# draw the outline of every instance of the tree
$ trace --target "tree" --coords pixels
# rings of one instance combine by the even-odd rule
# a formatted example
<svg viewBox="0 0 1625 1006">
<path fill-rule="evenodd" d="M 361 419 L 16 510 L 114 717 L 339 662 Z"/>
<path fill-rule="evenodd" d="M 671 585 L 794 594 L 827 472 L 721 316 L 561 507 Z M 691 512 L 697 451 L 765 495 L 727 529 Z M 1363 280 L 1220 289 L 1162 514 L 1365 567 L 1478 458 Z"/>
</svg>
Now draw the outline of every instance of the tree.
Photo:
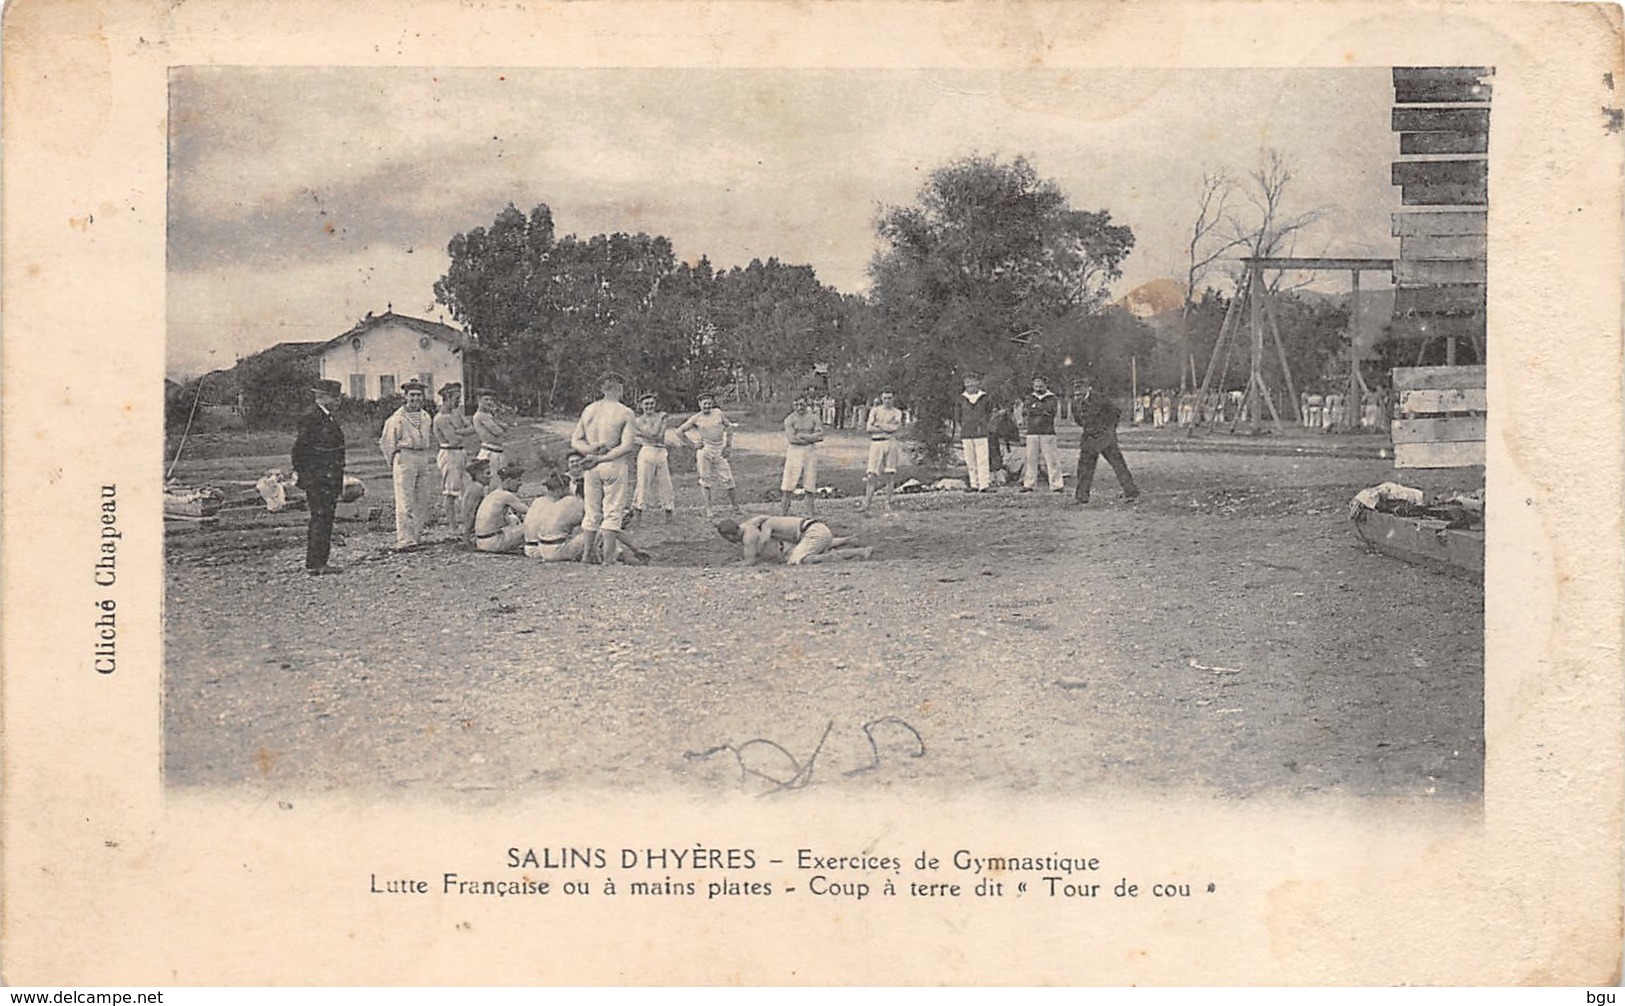
<svg viewBox="0 0 1625 1006">
<path fill-rule="evenodd" d="M 545 204 L 536 206 L 527 217 L 510 203 L 489 226 L 454 235 L 448 246 L 450 268 L 434 286 L 436 297 L 477 340 L 475 357 L 481 380 L 520 400 L 534 401 L 543 410 L 593 397 L 598 375 L 614 368 L 633 380 L 687 367 L 684 332 L 650 323 L 662 284 L 677 268 L 669 239 L 640 233 L 556 238 L 551 211 Z"/>
<path fill-rule="evenodd" d="M 1318 206 L 1293 215 L 1285 211 L 1286 194 L 1294 175 L 1290 160 L 1278 150 L 1270 148 L 1263 152 L 1259 165 L 1250 173 L 1245 195 L 1256 211 L 1255 221 L 1249 225 L 1235 224 L 1234 244 L 1246 245 L 1254 258 L 1288 257 L 1293 253 L 1297 239 L 1302 231 L 1324 217 L 1327 208 Z M 1280 290 L 1284 273 L 1277 270 L 1269 281 L 1269 291 Z"/>
<path fill-rule="evenodd" d="M 1129 228 L 1112 224 L 1109 212 L 1073 210 L 1058 184 L 1040 177 L 1024 157 L 1008 163 L 974 155 L 939 168 L 928 177 L 913 206 L 883 208 L 876 223 L 884 247 L 871 263 L 871 299 L 890 335 L 895 365 L 890 377 L 914 406 L 918 435 L 929 451 L 944 447 L 958 373 L 967 368 L 983 371 L 989 388 L 1021 383 L 1033 368 L 1060 355 L 1054 328 L 1062 321 L 1087 318 L 1099 312 L 1135 241 Z"/>
</svg>

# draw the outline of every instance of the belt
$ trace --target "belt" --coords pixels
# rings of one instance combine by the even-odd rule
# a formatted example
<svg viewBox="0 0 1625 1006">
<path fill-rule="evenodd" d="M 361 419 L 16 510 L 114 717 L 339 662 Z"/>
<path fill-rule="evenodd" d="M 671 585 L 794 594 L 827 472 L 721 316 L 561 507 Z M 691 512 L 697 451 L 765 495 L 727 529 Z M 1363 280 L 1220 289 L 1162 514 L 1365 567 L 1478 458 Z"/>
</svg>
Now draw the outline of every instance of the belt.
<svg viewBox="0 0 1625 1006">
<path fill-rule="evenodd" d="M 483 540 L 501 536 L 504 532 L 505 531 L 501 530 L 476 535 L 477 540 Z"/>
<path fill-rule="evenodd" d="M 399 451 L 409 451 L 420 452 L 425 450 L 427 448 L 403 446 L 396 449 Z"/>
<path fill-rule="evenodd" d="M 442 444 L 439 446 L 441 450 L 464 450 L 464 446 L 458 446 Z"/>
<path fill-rule="evenodd" d="M 528 540 L 524 543 L 528 546 L 547 546 L 563 544 L 570 540 L 570 536 L 567 535 L 559 538 L 546 538 L 533 541 Z"/>
<path fill-rule="evenodd" d="M 504 448 L 500 446 L 496 446 L 482 443 L 482 449 L 489 451 L 500 453 L 504 452 Z"/>
<path fill-rule="evenodd" d="M 803 536 L 813 526 L 825 523 L 819 519 L 809 518 L 802 521 L 800 532 Z"/>
<path fill-rule="evenodd" d="M 871 436 L 871 441 L 878 442 L 890 441 L 894 439 L 894 436 Z"/>
</svg>

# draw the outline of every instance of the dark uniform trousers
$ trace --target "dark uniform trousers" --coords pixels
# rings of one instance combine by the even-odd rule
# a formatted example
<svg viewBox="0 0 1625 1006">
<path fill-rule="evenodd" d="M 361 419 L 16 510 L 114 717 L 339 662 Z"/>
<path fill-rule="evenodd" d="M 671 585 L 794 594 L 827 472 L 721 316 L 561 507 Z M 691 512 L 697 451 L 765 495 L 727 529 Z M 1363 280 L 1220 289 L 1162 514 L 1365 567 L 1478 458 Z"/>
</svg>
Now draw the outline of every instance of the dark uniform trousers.
<svg viewBox="0 0 1625 1006">
<path fill-rule="evenodd" d="M 1117 406 L 1097 395 L 1073 399 L 1073 417 L 1083 427 L 1076 474 L 1075 498 L 1080 502 L 1088 502 L 1098 458 L 1103 456 L 1116 474 L 1126 499 L 1136 499 L 1140 494 L 1118 444 L 1116 429 L 1121 414 Z"/>
</svg>

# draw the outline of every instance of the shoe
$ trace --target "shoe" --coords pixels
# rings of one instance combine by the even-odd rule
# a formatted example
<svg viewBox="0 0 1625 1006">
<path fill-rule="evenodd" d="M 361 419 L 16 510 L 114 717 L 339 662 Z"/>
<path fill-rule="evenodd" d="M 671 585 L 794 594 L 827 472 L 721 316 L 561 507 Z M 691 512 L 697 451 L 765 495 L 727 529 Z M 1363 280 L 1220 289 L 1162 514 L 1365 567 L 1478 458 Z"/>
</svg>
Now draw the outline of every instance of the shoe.
<svg viewBox="0 0 1625 1006">
<path fill-rule="evenodd" d="M 1064 493 L 1064 487 L 1055 487 L 1050 490 L 1053 493 Z"/>
<path fill-rule="evenodd" d="M 1081 496 L 1077 497 L 1074 497 L 1074 502 L 1085 505 L 1089 503 L 1090 501 L 1089 497 L 1085 496 Z"/>
<path fill-rule="evenodd" d="M 1033 487 L 1023 485 L 1018 491 L 1021 493 L 1030 493 L 1034 491 Z"/>
<path fill-rule="evenodd" d="M 1136 503 L 1140 498 L 1141 493 L 1137 492 L 1131 495 L 1125 495 L 1124 502 L 1129 504 Z"/>
<path fill-rule="evenodd" d="M 990 485 L 985 487 L 980 490 L 980 492 L 987 493 L 997 493 L 998 491 L 996 487 Z"/>
</svg>

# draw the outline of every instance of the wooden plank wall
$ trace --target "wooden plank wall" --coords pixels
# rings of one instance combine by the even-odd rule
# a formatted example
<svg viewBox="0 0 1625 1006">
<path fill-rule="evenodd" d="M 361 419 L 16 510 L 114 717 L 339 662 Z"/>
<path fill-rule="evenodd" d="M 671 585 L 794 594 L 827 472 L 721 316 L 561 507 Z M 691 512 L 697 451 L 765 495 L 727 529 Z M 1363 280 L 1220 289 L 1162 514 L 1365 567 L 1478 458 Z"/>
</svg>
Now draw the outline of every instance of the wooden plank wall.
<svg viewBox="0 0 1625 1006">
<path fill-rule="evenodd" d="M 1487 421 L 1487 374 L 1484 366 L 1394 368 L 1392 374 L 1396 400 L 1396 414 L 1391 426 L 1396 468 L 1436 468 L 1474 466 L 1485 464 L 1485 436 Z"/>
<path fill-rule="evenodd" d="M 1480 363 L 1484 345 L 1487 261 L 1488 151 L 1493 68 L 1478 66 L 1455 67 L 1396 67 L 1392 70 L 1395 98 L 1390 127 L 1400 134 L 1400 156 L 1392 165 L 1392 184 L 1400 187 L 1402 211 L 1393 215 L 1393 235 L 1401 239 L 1401 253 L 1395 265 L 1396 294 L 1392 334 L 1421 343 L 1443 339 L 1450 362 L 1470 354 Z"/>
</svg>

